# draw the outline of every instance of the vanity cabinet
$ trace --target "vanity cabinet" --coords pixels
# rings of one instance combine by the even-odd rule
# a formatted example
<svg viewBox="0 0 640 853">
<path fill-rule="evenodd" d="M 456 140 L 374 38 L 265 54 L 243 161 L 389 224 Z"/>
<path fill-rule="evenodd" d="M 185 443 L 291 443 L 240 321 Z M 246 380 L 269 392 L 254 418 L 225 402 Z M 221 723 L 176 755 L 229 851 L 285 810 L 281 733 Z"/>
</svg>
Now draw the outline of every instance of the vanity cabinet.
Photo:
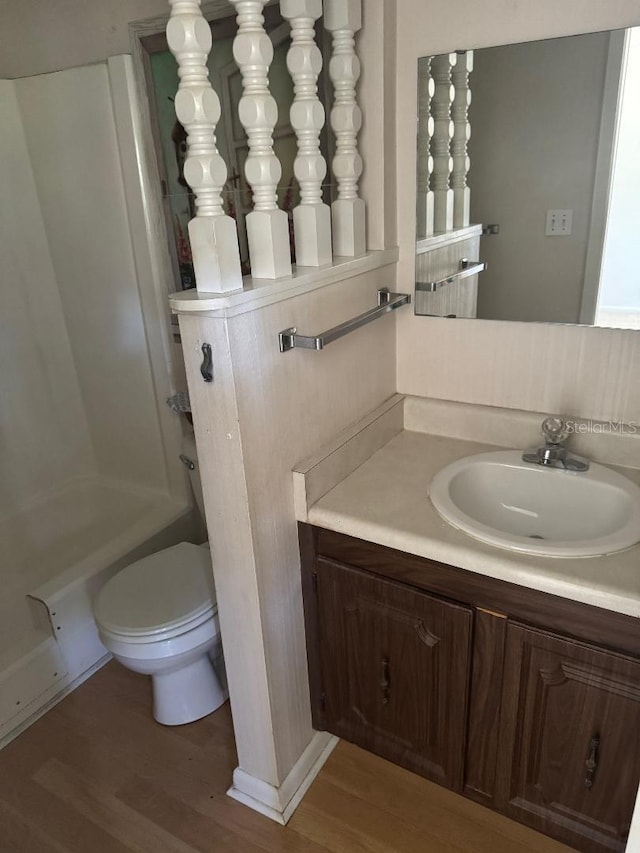
<svg viewBox="0 0 640 853">
<path fill-rule="evenodd" d="M 640 778 L 640 620 L 522 587 L 301 523 L 300 544 L 312 711 L 315 728 L 329 731 L 587 853 L 624 850 Z"/>
</svg>

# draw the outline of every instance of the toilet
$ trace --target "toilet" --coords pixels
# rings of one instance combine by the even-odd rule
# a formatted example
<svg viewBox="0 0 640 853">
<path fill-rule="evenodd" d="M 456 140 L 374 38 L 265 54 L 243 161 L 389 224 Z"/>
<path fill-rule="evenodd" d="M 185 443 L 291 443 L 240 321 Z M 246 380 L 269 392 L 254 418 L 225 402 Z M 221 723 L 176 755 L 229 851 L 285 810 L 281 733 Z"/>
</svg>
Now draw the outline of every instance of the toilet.
<svg viewBox="0 0 640 853">
<path fill-rule="evenodd" d="M 123 666 L 135 672 L 151 676 L 153 693 L 153 717 L 163 725 L 180 725 L 195 721 L 215 711 L 227 698 L 212 662 L 220 658 L 220 636 L 209 546 L 182 542 L 130 564 L 119 572 L 104 585 L 94 602 L 94 615 L 101 642 Z M 189 468 L 198 507 L 203 510 L 194 438 L 190 435 L 185 438 L 182 459 Z"/>
</svg>

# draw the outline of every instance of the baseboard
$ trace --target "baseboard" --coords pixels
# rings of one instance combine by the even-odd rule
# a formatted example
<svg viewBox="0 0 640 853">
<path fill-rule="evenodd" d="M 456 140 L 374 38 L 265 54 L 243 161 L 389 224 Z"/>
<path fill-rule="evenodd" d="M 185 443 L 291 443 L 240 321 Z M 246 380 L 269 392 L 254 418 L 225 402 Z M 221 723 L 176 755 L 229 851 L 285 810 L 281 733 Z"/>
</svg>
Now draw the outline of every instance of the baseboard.
<svg viewBox="0 0 640 853">
<path fill-rule="evenodd" d="M 338 738 L 326 732 L 316 732 L 305 750 L 280 786 L 274 786 L 249 774 L 237 767 L 233 775 L 233 786 L 226 792 L 229 796 L 280 824 L 285 825 L 291 817 L 304 795 L 337 744 Z"/>
</svg>

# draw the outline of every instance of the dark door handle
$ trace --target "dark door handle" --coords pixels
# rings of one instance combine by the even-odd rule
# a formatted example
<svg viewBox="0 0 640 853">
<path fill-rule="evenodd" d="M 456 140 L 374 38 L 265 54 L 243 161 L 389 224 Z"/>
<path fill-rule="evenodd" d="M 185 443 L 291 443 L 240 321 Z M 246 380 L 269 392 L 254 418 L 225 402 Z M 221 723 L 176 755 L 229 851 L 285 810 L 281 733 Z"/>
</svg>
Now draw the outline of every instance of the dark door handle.
<svg viewBox="0 0 640 853">
<path fill-rule="evenodd" d="M 206 382 L 213 382 L 212 349 L 210 343 L 203 343 L 202 347 L 203 359 L 200 367 L 200 371 L 203 379 Z"/>
<path fill-rule="evenodd" d="M 382 704 L 384 705 L 388 704 L 390 688 L 390 677 L 389 660 L 387 657 L 383 657 L 382 662 L 382 671 L 380 685 L 382 696 Z"/>
<path fill-rule="evenodd" d="M 599 760 L 599 754 L 600 738 L 599 734 L 595 734 L 590 740 L 588 757 L 585 763 L 587 772 L 584 784 L 585 788 L 589 789 L 593 787 L 595 773 L 597 769 Z"/>
</svg>

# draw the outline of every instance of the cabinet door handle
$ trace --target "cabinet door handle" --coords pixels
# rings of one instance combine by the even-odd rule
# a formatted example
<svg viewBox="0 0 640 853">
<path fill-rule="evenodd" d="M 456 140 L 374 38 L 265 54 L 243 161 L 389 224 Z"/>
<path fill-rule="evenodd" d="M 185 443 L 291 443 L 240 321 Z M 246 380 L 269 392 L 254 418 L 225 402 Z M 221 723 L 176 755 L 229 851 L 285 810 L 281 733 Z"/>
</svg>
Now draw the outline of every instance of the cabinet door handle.
<svg viewBox="0 0 640 853">
<path fill-rule="evenodd" d="M 382 704 L 384 705 L 388 704 L 390 687 L 390 682 L 389 659 L 386 657 L 382 657 L 382 672 L 380 684 L 382 696 Z"/>
<path fill-rule="evenodd" d="M 600 736 L 597 734 L 590 739 L 588 759 L 585 761 L 587 772 L 584 784 L 584 787 L 588 789 L 592 788 L 594 780 L 595 773 L 598 766 L 599 756 Z"/>
</svg>

